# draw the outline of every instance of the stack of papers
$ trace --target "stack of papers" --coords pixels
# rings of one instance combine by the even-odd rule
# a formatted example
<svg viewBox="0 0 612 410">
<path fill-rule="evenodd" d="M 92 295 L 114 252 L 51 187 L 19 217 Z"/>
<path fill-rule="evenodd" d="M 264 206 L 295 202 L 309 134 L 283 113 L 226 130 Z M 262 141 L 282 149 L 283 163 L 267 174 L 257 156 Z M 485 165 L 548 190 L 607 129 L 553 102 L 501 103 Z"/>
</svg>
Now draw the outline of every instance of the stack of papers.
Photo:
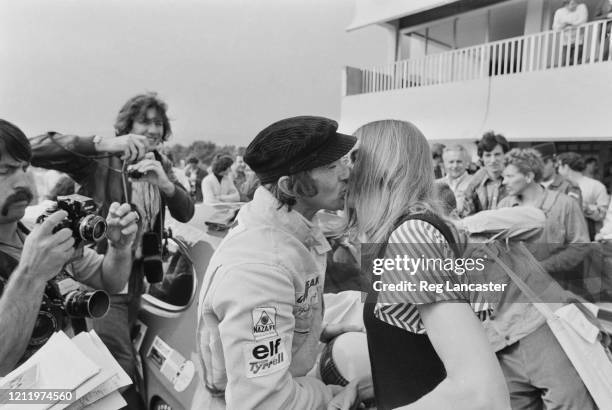
<svg viewBox="0 0 612 410">
<path fill-rule="evenodd" d="M 117 390 L 132 383 L 131 379 L 119 365 L 108 350 L 94 330 L 87 333 L 81 333 L 71 339 L 63 332 L 56 332 L 42 348 L 24 363 L 5 377 L 0 379 L 0 410 L 16 409 L 21 410 L 25 408 L 36 410 L 50 409 L 54 410 L 67 409 L 73 410 L 88 409 L 119 409 L 127 404 Z M 70 390 L 71 394 L 62 396 L 64 400 L 58 399 L 54 401 L 47 396 L 44 403 L 30 401 L 32 397 L 30 393 L 52 389 Z M 17 390 L 23 392 L 20 403 L 15 401 L 15 392 L 9 400 L 8 394 Z"/>
</svg>

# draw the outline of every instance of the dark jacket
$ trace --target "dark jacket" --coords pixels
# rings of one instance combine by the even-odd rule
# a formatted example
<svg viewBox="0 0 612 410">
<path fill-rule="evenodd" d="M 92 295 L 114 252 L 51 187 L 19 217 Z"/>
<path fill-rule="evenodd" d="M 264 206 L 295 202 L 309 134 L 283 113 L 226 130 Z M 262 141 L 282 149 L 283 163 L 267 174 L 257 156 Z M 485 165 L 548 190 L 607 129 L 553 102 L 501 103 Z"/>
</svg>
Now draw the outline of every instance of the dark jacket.
<svg viewBox="0 0 612 410">
<path fill-rule="evenodd" d="M 125 198 L 123 187 L 122 161 L 118 156 L 101 155 L 96 151 L 93 140 L 95 136 L 83 137 L 49 132 L 31 139 L 33 157 L 31 163 L 35 166 L 55 170 L 66 173 L 80 185 L 78 193 L 92 198 L 98 207 L 100 216 L 106 217 L 111 202 L 130 202 L 131 198 Z M 173 196 L 169 197 L 160 191 L 161 200 L 160 211 L 154 224 L 154 230 L 162 239 L 163 221 L 166 206 L 172 217 L 181 222 L 188 222 L 194 215 L 194 204 L 189 194 L 178 181 L 172 170 L 172 163 L 163 155 L 156 153 L 156 158 L 159 158 L 168 177 L 174 184 L 176 189 Z M 125 177 L 128 196 L 132 196 L 129 180 Z M 98 246 L 99 251 L 105 250 L 107 244 L 103 243 Z"/>
<path fill-rule="evenodd" d="M 195 171 L 196 175 L 195 184 L 192 183 L 191 176 L 194 171 L 188 167 L 185 170 L 185 176 L 189 179 L 190 189 L 190 193 L 195 202 L 199 203 L 203 202 L 203 197 L 201 185 L 202 181 L 208 174 L 208 172 L 198 166 Z"/>
</svg>

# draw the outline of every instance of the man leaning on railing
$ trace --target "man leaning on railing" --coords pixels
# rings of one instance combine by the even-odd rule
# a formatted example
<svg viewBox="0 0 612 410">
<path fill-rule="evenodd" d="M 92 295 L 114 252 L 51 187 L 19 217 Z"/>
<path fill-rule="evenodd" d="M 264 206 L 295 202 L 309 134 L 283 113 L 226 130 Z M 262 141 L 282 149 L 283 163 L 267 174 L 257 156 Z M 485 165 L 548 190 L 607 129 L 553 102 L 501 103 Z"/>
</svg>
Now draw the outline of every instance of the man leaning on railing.
<svg viewBox="0 0 612 410">
<path fill-rule="evenodd" d="M 566 65 L 566 60 L 569 52 L 569 65 L 572 65 L 572 60 L 580 61 L 582 56 L 584 37 L 584 33 L 580 33 L 577 27 L 587 22 L 588 18 L 588 10 L 586 5 L 578 2 L 577 0 L 564 0 L 564 6 L 555 11 L 552 28 L 556 31 L 563 31 L 562 67 Z"/>
</svg>

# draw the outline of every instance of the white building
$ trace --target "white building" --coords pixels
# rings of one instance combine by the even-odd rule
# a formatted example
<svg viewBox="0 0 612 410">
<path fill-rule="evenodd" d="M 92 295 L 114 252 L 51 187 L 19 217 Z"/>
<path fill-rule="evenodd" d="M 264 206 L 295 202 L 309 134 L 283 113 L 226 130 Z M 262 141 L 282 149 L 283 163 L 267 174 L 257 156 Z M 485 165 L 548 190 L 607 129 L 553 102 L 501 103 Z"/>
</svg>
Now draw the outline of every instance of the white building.
<svg viewBox="0 0 612 410">
<path fill-rule="evenodd" d="M 578 29 L 573 51 L 582 43 L 582 55 L 572 51 L 562 33 L 551 30 L 554 11 L 563 5 L 560 0 L 356 0 L 356 13 L 348 31 L 375 24 L 386 26 L 388 33 L 387 44 L 380 44 L 388 50 L 388 58 L 375 67 L 345 67 L 341 119 L 341 131 L 352 133 L 361 125 L 374 120 L 391 118 L 408 120 L 416 124 L 430 140 L 462 142 L 469 145 L 489 129 L 498 132 L 520 145 L 548 141 L 556 142 L 558 152 L 572 150 L 588 155 L 596 155 L 602 164 L 612 157 L 612 132 L 612 62 L 608 50 L 611 25 L 594 17 L 599 0 L 583 0 L 589 10 L 589 22 Z"/>
</svg>

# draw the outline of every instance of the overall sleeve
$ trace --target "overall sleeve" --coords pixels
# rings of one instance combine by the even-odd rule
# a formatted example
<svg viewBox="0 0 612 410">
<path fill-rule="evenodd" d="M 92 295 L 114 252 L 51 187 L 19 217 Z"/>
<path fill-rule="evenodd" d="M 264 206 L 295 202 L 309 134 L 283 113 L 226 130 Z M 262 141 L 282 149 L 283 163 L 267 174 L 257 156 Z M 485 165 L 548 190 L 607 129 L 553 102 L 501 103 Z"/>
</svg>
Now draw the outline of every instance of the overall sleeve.
<svg viewBox="0 0 612 410">
<path fill-rule="evenodd" d="M 295 326 L 293 311 L 295 300 L 295 290 L 289 274 L 279 271 L 278 267 L 261 264 L 254 264 L 249 266 L 235 267 L 224 273 L 214 290 L 214 294 L 211 299 L 213 309 L 219 320 L 219 331 L 227 374 L 227 385 L 225 395 L 228 409 L 323 409 L 332 398 L 330 389 L 319 380 L 309 376 L 294 377 L 289 370 L 292 359 L 292 348 Z M 255 327 L 267 324 L 265 328 Z"/>
</svg>

